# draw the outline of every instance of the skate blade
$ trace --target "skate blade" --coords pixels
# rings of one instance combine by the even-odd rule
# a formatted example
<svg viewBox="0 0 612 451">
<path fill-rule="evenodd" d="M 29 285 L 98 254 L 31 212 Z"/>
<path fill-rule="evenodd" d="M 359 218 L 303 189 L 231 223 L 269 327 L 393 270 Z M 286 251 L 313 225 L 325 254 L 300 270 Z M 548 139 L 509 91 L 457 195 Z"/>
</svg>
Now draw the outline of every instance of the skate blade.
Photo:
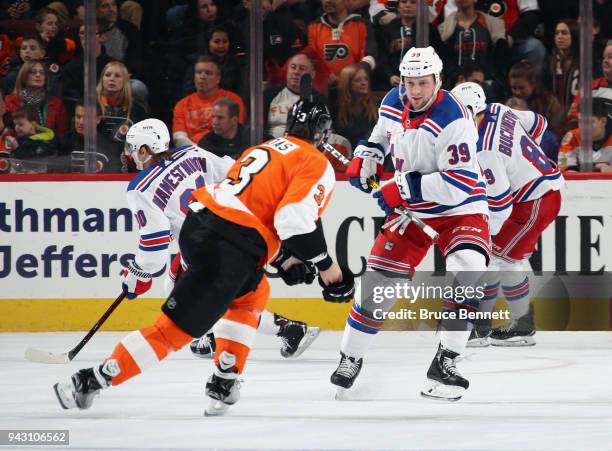
<svg viewBox="0 0 612 451">
<path fill-rule="evenodd" d="M 488 336 L 484 338 L 478 338 L 472 339 L 468 341 L 466 346 L 469 348 L 478 348 L 487 347 L 491 345 L 491 343 Z"/>
<path fill-rule="evenodd" d="M 217 416 L 221 416 L 225 414 L 228 410 L 230 406 L 229 405 L 217 400 L 211 399 L 209 404 L 204 413 L 204 416 L 208 417 Z"/>
<path fill-rule="evenodd" d="M 300 342 L 296 351 L 293 355 L 286 356 L 286 358 L 294 359 L 301 355 L 316 339 L 320 333 L 320 327 L 312 327 L 308 326 L 306 333 Z"/>
<path fill-rule="evenodd" d="M 492 346 L 505 347 L 524 347 L 533 346 L 536 344 L 535 340 L 533 336 L 522 336 L 518 337 L 514 337 L 510 339 L 504 340 L 499 340 L 491 338 L 490 340 Z"/>
<path fill-rule="evenodd" d="M 334 399 L 337 401 L 346 401 L 350 400 L 350 390 L 345 388 L 339 387 L 338 387 L 335 394 Z"/>
<path fill-rule="evenodd" d="M 66 410 L 78 407 L 77 406 L 72 394 L 72 390 L 64 384 L 56 383 L 53 387 L 56 397 L 62 408 Z"/>
<path fill-rule="evenodd" d="M 428 399 L 437 400 L 435 401 L 454 402 L 459 401 L 466 390 L 462 387 L 452 386 L 447 386 L 436 381 L 429 379 L 425 389 L 421 392 L 421 396 Z"/>
</svg>

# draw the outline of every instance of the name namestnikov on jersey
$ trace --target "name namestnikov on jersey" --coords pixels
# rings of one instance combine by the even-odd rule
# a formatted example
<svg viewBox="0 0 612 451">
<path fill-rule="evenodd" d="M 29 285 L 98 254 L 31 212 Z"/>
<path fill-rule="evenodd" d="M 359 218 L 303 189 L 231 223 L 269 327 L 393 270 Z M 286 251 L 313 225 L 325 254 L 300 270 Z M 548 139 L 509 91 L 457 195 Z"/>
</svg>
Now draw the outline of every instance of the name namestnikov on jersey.
<svg viewBox="0 0 612 451">
<path fill-rule="evenodd" d="M 173 238 L 177 237 L 186 215 L 193 190 L 206 184 L 210 184 L 222 179 L 234 161 L 228 158 L 222 158 L 195 146 L 186 146 L 177 149 L 169 159 L 163 160 L 139 172 L 129 184 L 127 190 L 128 205 L 135 216 L 139 226 L 140 240 L 135 262 L 145 271 L 154 274 L 162 270 L 166 264 L 168 247 Z"/>
</svg>

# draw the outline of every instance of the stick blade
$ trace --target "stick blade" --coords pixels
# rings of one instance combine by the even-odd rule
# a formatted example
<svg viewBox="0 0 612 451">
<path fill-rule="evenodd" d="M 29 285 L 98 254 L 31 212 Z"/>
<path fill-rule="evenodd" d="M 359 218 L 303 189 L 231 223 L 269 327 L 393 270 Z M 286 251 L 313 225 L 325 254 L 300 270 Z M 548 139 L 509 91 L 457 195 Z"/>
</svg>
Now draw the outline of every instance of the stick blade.
<svg viewBox="0 0 612 451">
<path fill-rule="evenodd" d="M 309 74 L 304 74 L 300 80 L 300 90 L 299 94 L 301 99 L 307 100 L 311 102 L 313 101 L 312 86 L 312 76 Z"/>
<path fill-rule="evenodd" d="M 35 348 L 28 348 L 25 352 L 25 358 L 30 361 L 39 363 L 50 364 L 66 364 L 70 362 L 70 357 L 69 359 L 68 353 L 62 353 L 60 354 Z"/>
</svg>

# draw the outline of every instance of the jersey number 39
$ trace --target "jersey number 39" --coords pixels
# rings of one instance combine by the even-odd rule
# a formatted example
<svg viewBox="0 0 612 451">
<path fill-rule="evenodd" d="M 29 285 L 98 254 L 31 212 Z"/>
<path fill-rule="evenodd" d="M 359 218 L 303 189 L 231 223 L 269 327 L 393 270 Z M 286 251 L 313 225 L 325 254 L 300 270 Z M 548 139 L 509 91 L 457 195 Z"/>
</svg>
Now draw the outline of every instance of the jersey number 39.
<svg viewBox="0 0 612 451">
<path fill-rule="evenodd" d="M 451 155 L 448 162 L 451 165 L 456 165 L 460 161 L 465 163 L 470 161 L 470 153 L 468 145 L 466 143 L 462 143 L 458 145 L 450 145 L 447 150 Z"/>
</svg>

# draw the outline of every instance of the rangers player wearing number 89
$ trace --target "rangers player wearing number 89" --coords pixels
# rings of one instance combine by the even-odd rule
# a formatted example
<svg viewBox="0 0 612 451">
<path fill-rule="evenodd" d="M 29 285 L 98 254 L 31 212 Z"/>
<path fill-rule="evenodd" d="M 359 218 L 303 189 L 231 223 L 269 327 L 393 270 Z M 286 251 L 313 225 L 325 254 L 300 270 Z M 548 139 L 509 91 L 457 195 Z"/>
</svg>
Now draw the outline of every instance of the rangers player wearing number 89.
<svg viewBox="0 0 612 451">
<path fill-rule="evenodd" d="M 390 142 L 388 146 L 381 145 L 379 137 L 359 144 L 347 173 L 351 184 L 364 191 L 369 191 L 367 180 L 380 174 L 385 157 L 390 153 L 396 169 L 395 177 L 373 195 L 388 216 L 368 258 L 366 272 L 361 279 L 361 287 L 356 292 L 355 303 L 348 317 L 341 348 L 341 362 L 330 381 L 344 389 L 351 387 L 361 368 L 363 355 L 382 325 L 380 310 L 389 311 L 396 299 L 375 300 L 372 293 L 381 286 L 395 286 L 394 277 L 411 277 L 433 243 L 429 237 L 406 217 L 394 211 L 399 207 L 406 207 L 439 233 L 438 245 L 446 260 L 446 268 L 465 286 L 473 285 L 474 280 L 465 280 L 486 270 L 490 247 L 486 191 L 476 157 L 477 131 L 468 110 L 450 93 L 441 89 L 442 62 L 432 47 L 410 49 L 400 64 L 402 85 L 407 101 L 402 112 L 388 106 L 389 93 L 381 106 L 379 124 L 391 116 L 394 123 L 389 125 Z M 464 351 L 472 325 L 464 320 L 442 323 L 440 345 L 427 374 L 429 383 L 422 396 L 453 401 L 460 399 L 469 382 L 458 373 L 454 359 Z M 459 304 L 448 298 L 443 306 L 449 311 L 478 309 L 474 299 Z M 401 116 L 401 128 L 395 125 Z M 377 124 L 375 132 L 381 134 Z"/>
<path fill-rule="evenodd" d="M 532 310 L 529 304 L 529 280 L 524 271 L 528 259 L 531 255 L 541 234 L 556 217 L 560 209 L 561 200 L 560 189 L 566 184 L 557 165 L 546 157 L 539 144 L 546 127 L 546 120 L 537 113 L 526 111 L 517 111 L 497 103 L 486 104 L 486 98 L 483 90 L 478 84 L 469 82 L 456 86 L 452 91 L 472 112 L 479 130 L 478 159 L 486 179 L 489 204 L 492 239 L 492 259 L 489 269 L 490 274 L 481 307 L 484 312 L 493 308 L 500 284 L 510 307 L 512 320 L 509 324 L 493 330 L 490 337 L 491 344 L 501 346 L 523 346 L 536 344 L 533 338 L 535 332 Z M 488 331 L 479 329 L 469 342 L 475 346 L 486 346 L 488 342 Z"/>
</svg>

